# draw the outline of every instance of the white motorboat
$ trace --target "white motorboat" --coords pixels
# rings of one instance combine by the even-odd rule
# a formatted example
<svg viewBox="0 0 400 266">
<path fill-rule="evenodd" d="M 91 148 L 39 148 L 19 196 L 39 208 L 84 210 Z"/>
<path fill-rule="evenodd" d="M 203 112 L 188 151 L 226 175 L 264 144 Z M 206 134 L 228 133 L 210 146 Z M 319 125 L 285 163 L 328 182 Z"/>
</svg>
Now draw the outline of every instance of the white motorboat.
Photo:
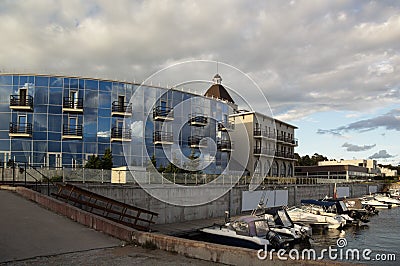
<svg viewBox="0 0 400 266">
<path fill-rule="evenodd" d="M 400 205 L 400 200 L 393 198 L 385 194 L 381 194 L 379 193 L 374 195 L 374 199 L 380 202 L 386 203 L 387 204 L 391 204 L 392 206 L 392 207 Z"/>
<path fill-rule="evenodd" d="M 309 212 L 301 208 L 296 207 L 292 207 L 287 210 L 287 212 L 289 215 L 292 221 L 302 223 L 313 225 L 313 224 L 317 224 L 326 223 L 329 229 L 337 229 L 343 227 L 346 223 L 345 219 L 339 215 L 335 215 L 334 217 L 320 215 L 312 213 Z"/>
<path fill-rule="evenodd" d="M 336 203 L 332 201 L 328 201 L 308 200 L 301 200 L 302 205 L 302 209 L 311 213 L 336 218 L 334 217 L 340 216 L 345 220 L 346 224 L 352 224 L 355 220 L 347 214 L 343 213 L 337 213 L 336 207 Z"/>
<path fill-rule="evenodd" d="M 396 188 L 391 188 L 393 189 L 389 189 L 389 193 L 392 198 L 394 198 L 399 199 L 400 197 L 400 189 Z"/>
<path fill-rule="evenodd" d="M 312 235 L 312 228 L 307 225 L 302 225 L 294 223 L 290 218 L 286 210 L 281 206 L 277 207 L 266 208 L 264 211 L 264 217 L 268 224 L 271 230 L 275 231 L 281 235 L 283 235 L 294 238 L 294 242 L 300 243 L 301 242 L 308 242 Z"/>
<path fill-rule="evenodd" d="M 363 207 L 364 208 L 368 208 L 368 206 L 371 206 L 375 208 L 387 208 L 389 209 L 393 206 L 390 204 L 384 203 L 379 201 L 374 198 L 374 196 L 365 196 L 361 198 L 361 203 Z"/>
<path fill-rule="evenodd" d="M 222 244 L 256 249 L 265 248 L 266 245 L 279 249 L 288 247 L 290 242 L 294 240 L 292 237 L 281 236 L 281 235 L 270 229 L 264 217 L 248 216 L 243 216 L 232 222 L 228 222 L 224 225 L 215 225 L 211 227 L 200 229 L 200 231 L 208 235 L 212 242 Z"/>
</svg>

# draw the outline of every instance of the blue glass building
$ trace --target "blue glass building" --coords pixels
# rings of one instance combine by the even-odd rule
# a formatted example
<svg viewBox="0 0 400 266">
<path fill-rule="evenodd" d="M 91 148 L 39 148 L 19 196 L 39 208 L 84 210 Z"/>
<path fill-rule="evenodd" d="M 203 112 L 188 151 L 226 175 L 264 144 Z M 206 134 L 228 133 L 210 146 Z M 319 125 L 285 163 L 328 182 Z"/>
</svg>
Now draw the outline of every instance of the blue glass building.
<svg viewBox="0 0 400 266">
<path fill-rule="evenodd" d="M 223 170 L 229 158 L 230 143 L 229 138 L 224 135 L 225 128 L 221 125 L 222 120 L 226 125 L 229 115 L 233 114 L 232 103 L 225 101 L 197 95 L 182 91 L 118 81 L 50 75 L 0 74 L 0 161 L 5 163 L 11 159 L 20 162 L 26 162 L 32 165 L 50 167 L 82 167 L 91 155 L 103 155 L 107 148 L 111 149 L 114 166 L 146 166 L 153 154 L 159 166 L 165 166 L 172 158 L 200 153 L 203 138 L 210 138 L 217 144 L 214 159 L 207 167 L 208 172 L 217 173 Z M 173 128 L 180 127 L 179 134 L 173 133 Z M 178 149 L 182 154 L 175 154 Z M 188 101 L 189 105 L 181 104 Z"/>
</svg>

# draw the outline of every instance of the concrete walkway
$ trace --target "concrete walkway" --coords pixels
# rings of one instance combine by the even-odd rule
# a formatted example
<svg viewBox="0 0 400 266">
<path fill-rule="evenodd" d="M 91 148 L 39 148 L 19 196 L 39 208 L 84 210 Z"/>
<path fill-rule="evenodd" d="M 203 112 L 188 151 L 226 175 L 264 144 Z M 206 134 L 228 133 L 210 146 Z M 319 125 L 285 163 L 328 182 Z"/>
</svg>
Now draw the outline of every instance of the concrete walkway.
<svg viewBox="0 0 400 266">
<path fill-rule="evenodd" d="M 0 190 L 0 263 L 9 261 L 20 260 L 41 256 L 45 256 L 73 252 L 119 246 L 121 241 L 101 233 L 95 231 L 40 207 L 36 204 L 25 199 L 10 191 Z"/>
</svg>

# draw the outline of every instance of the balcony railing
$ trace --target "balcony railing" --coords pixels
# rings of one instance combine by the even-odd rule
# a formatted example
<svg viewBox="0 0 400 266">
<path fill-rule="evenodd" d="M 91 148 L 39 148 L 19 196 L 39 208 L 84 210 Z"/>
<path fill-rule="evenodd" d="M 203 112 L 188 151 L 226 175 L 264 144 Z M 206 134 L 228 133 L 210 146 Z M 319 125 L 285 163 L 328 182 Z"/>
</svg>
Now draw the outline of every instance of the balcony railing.
<svg viewBox="0 0 400 266">
<path fill-rule="evenodd" d="M 253 134 L 255 138 L 261 138 L 261 137 L 263 138 L 276 139 L 276 136 L 274 132 L 272 132 L 262 131 L 261 129 L 257 129 L 258 128 L 254 129 L 254 130 Z"/>
<path fill-rule="evenodd" d="M 32 137 L 32 124 L 30 123 L 12 123 L 11 121 L 9 129 L 9 135 L 15 137 Z"/>
<path fill-rule="evenodd" d="M 132 105 L 128 102 L 124 102 L 122 103 L 118 101 L 114 101 L 112 104 L 112 115 L 127 116 L 131 116 L 132 114 Z"/>
<path fill-rule="evenodd" d="M 194 135 L 188 137 L 188 145 L 193 148 L 201 147 L 202 146 L 206 146 L 207 144 L 207 139 L 203 139 L 205 138 L 204 136 Z"/>
<path fill-rule="evenodd" d="M 189 124 L 192 126 L 197 126 L 199 127 L 206 126 L 208 122 L 208 118 L 203 114 L 199 114 L 195 113 L 193 114 L 189 114 Z"/>
<path fill-rule="evenodd" d="M 294 159 L 294 154 L 292 153 L 277 151 L 275 153 L 275 157 L 290 159 Z"/>
<path fill-rule="evenodd" d="M 131 131 L 132 130 L 128 128 L 114 127 L 111 130 L 111 141 L 130 141 L 132 136 Z"/>
<path fill-rule="evenodd" d="M 295 138 L 285 137 L 287 136 L 282 135 L 278 135 L 278 136 L 273 132 L 261 131 L 263 130 L 255 128 L 253 132 L 254 138 L 262 138 L 275 139 L 277 142 L 289 144 L 294 146 L 298 146 L 298 140 Z"/>
<path fill-rule="evenodd" d="M 270 149 L 259 147 L 254 147 L 253 154 L 256 156 L 274 156 L 275 152 L 275 150 L 274 149 Z"/>
<path fill-rule="evenodd" d="M 155 131 L 153 134 L 153 143 L 157 145 L 158 144 L 173 144 L 173 135 L 171 132 Z"/>
<path fill-rule="evenodd" d="M 82 125 L 72 125 L 64 124 L 63 127 L 63 138 L 72 138 L 81 139 L 83 134 L 83 129 Z"/>
<path fill-rule="evenodd" d="M 29 110 L 33 110 L 33 97 L 29 95 L 26 95 L 22 97 L 19 95 L 10 95 L 10 108 L 12 109 Z"/>
<path fill-rule="evenodd" d="M 169 107 L 161 106 L 157 106 L 153 108 L 153 119 L 157 121 L 170 121 L 174 120 L 174 116 L 173 109 Z"/>
<path fill-rule="evenodd" d="M 83 110 L 83 98 L 78 98 L 64 97 L 63 102 L 63 109 L 64 111 L 77 112 L 82 112 Z"/>
<path fill-rule="evenodd" d="M 233 150 L 233 146 L 234 146 L 232 142 L 228 140 L 221 140 L 217 142 L 217 149 L 221 151 L 224 151 L 229 152 Z"/>
<path fill-rule="evenodd" d="M 228 122 L 218 122 L 218 131 L 227 131 L 234 130 L 234 125 L 235 127 L 234 123 Z"/>
</svg>

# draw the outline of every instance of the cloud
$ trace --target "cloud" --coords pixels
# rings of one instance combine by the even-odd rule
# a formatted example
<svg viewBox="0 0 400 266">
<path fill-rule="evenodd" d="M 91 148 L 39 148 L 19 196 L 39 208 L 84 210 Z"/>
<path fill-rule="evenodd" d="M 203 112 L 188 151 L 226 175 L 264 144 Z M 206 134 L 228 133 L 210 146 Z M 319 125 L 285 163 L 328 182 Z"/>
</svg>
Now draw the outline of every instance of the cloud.
<svg viewBox="0 0 400 266">
<path fill-rule="evenodd" d="M 392 155 L 388 154 L 386 150 L 380 150 L 379 152 L 374 154 L 369 157 L 369 159 L 383 159 L 392 158 L 396 156 L 394 155 Z"/>
<path fill-rule="evenodd" d="M 0 54 L 0 70 L 7 71 L 63 74 L 106 78 L 140 82 L 170 62 L 178 62 L 190 59 L 212 59 L 231 64 L 244 71 L 256 80 L 267 97 L 275 113 L 288 119 L 298 119 L 319 111 L 321 105 L 327 110 L 364 111 L 387 104 L 399 103 L 400 57 L 399 51 L 400 25 L 400 2 L 362 1 L 356 3 L 349 1 L 321 1 L 317 3 L 309 1 L 284 2 L 278 1 L 190 1 L 142 1 L 120 0 L 117 5 L 109 1 L 84 1 L 76 0 L 44 1 L 27 0 L 23 1 L 0 1 L 0 31 L 2 35 L 1 50 L 8 52 Z M 175 77 L 171 75 L 162 85 L 173 84 Z M 204 72 L 203 79 L 211 78 L 214 73 Z M 217 25 L 214 18 L 220 18 L 223 11 L 223 18 Z M 248 94 L 247 88 L 243 87 L 239 92 Z M 263 106 L 261 100 L 259 112 Z"/>
<path fill-rule="evenodd" d="M 318 129 L 317 134 L 331 134 L 337 136 L 341 136 L 343 132 L 353 131 L 362 132 L 370 131 L 378 128 L 382 127 L 387 130 L 393 130 L 400 131 L 400 109 L 394 109 L 387 113 L 373 118 L 362 120 L 348 124 L 349 125 L 338 127 L 339 128 L 325 130 L 323 129 Z"/>
<path fill-rule="evenodd" d="M 347 151 L 353 152 L 357 152 L 369 150 L 375 147 L 376 145 L 377 144 L 369 145 L 365 145 L 361 146 L 352 144 L 346 142 L 346 143 L 343 144 L 342 147 L 346 148 Z"/>
</svg>

